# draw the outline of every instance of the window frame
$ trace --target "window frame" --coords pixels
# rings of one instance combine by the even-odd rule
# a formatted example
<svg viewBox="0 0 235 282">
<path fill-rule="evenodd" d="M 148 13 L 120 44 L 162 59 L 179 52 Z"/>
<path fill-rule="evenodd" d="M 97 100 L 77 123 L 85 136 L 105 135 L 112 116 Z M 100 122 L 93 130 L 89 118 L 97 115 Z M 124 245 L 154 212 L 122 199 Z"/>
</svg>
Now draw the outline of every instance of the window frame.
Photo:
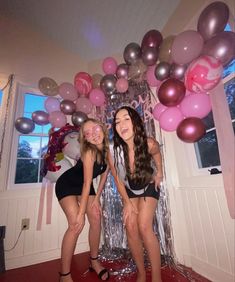
<svg viewBox="0 0 235 282">
<path fill-rule="evenodd" d="M 7 190 L 13 190 L 32 189 L 37 189 L 41 188 L 42 184 L 41 182 L 35 183 L 15 183 L 15 177 L 17 161 L 18 145 L 19 136 L 24 134 L 23 134 L 19 132 L 14 128 L 13 129 L 12 137 L 11 152 L 10 157 L 9 170 L 7 182 Z M 24 114 L 24 95 L 25 93 L 32 94 L 39 96 L 43 96 L 43 94 L 36 88 L 22 84 L 18 82 L 17 84 L 16 91 L 17 98 L 16 101 L 16 109 L 15 113 L 14 120 Z M 36 136 L 40 136 L 38 137 L 45 136 L 45 137 L 48 135 L 38 134 L 37 133 L 33 135 Z M 31 134 L 26 134 L 24 135 L 26 136 Z"/>
<path fill-rule="evenodd" d="M 214 168 L 216 168 L 221 171 L 221 165 L 217 166 L 208 167 L 202 168 L 198 167 L 197 157 L 196 153 L 196 149 L 193 142 L 193 144 L 187 144 L 187 143 L 185 144 L 187 157 L 189 161 L 189 164 L 192 176 L 201 176 L 208 175 L 211 173 L 207 170 Z M 231 74 L 222 79 L 222 83 L 224 84 L 235 77 L 235 73 L 231 73 Z M 216 128 L 215 126 L 215 130 L 216 132 Z M 212 111 L 213 113 L 213 108 Z M 224 94 L 225 96 L 225 93 Z M 232 119 L 231 120 L 232 122 Z"/>
</svg>

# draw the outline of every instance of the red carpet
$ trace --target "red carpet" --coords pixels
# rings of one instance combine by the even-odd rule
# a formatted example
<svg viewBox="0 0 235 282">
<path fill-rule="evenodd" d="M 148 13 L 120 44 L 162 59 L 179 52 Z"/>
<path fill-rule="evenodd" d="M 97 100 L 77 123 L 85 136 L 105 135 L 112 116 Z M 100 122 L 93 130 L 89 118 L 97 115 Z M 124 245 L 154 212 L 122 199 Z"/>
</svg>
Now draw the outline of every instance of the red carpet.
<svg viewBox="0 0 235 282">
<path fill-rule="evenodd" d="M 59 282 L 58 270 L 59 272 L 59 260 L 51 261 L 30 266 L 6 271 L 5 273 L 0 273 L 0 282 Z M 87 282 L 100 282 L 101 280 L 96 276 L 95 272 L 87 272 L 88 267 L 89 263 L 89 253 L 84 253 L 75 256 L 72 265 L 72 269 L 71 269 L 74 282 L 86 281 Z M 164 266 L 162 269 L 162 278 L 163 282 L 175 282 L 173 281 L 182 282 L 190 281 L 199 282 L 206 282 L 211 281 L 202 277 L 198 274 L 190 270 L 187 270 L 187 277 L 186 277 L 168 266 Z M 112 275 L 109 281 L 112 282 L 135 282 L 135 273 L 130 273 L 129 275 L 127 274 Z M 120 274 L 122 269 L 126 270 L 127 269 L 126 265 L 121 264 L 117 262 L 104 262 L 105 267 L 115 272 L 115 269 Z M 147 282 L 151 281 L 150 273 L 148 270 L 147 275 Z"/>
</svg>

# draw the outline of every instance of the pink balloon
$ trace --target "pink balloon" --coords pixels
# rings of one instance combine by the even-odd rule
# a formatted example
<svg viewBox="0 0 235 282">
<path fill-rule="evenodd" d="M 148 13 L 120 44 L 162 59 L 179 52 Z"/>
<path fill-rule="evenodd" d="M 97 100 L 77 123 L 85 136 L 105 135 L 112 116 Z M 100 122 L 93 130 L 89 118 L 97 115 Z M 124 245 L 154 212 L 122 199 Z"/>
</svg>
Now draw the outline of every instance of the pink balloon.
<svg viewBox="0 0 235 282">
<path fill-rule="evenodd" d="M 164 105 L 160 103 L 157 103 L 154 108 L 153 111 L 153 117 L 157 120 L 159 120 L 160 116 L 168 107 L 167 107 Z"/>
<path fill-rule="evenodd" d="M 183 114 L 181 112 L 178 107 L 169 107 L 171 108 L 167 108 L 160 116 L 159 121 L 160 126 L 163 130 L 171 132 L 172 131 L 176 130 L 179 124 L 184 118 Z"/>
<path fill-rule="evenodd" d="M 81 97 L 77 99 L 76 104 L 76 111 L 80 111 L 86 114 L 87 114 L 91 113 L 92 109 L 92 105 L 89 99 L 85 97 Z"/>
<path fill-rule="evenodd" d="M 111 57 L 108 57 L 104 59 L 102 65 L 103 70 L 105 74 L 115 74 L 117 69 L 117 65 L 118 66 L 116 61 L 115 59 Z"/>
<path fill-rule="evenodd" d="M 185 85 L 188 90 L 194 92 L 205 92 L 212 89 L 218 84 L 221 79 L 223 69 L 222 65 L 219 60 L 215 59 L 214 57 L 208 56 L 201 56 L 192 62 L 189 66 L 185 74 Z"/>
<path fill-rule="evenodd" d="M 116 87 L 117 91 L 121 93 L 125 93 L 128 89 L 129 85 L 127 79 L 123 78 L 119 78 L 116 83 Z"/>
<path fill-rule="evenodd" d="M 84 72 L 80 72 L 75 75 L 74 82 L 75 88 L 77 89 L 78 93 L 84 96 L 84 95 L 88 95 L 92 88 L 92 78 L 88 73 Z"/>
<path fill-rule="evenodd" d="M 155 75 L 155 70 L 156 66 L 149 66 L 146 73 L 146 79 L 150 87 L 156 87 L 161 86 L 159 85 L 163 82 L 159 80 L 158 80 Z"/>
<path fill-rule="evenodd" d="M 63 99 L 67 100 L 74 101 L 78 98 L 78 94 L 75 88 L 71 83 L 65 82 L 61 84 L 60 83 L 59 90 L 59 94 Z"/>
<path fill-rule="evenodd" d="M 104 93 L 101 89 L 97 88 L 93 89 L 92 89 L 89 95 L 89 99 L 93 105 L 97 106 L 101 106 L 103 105 L 105 101 L 105 97 Z"/>
<path fill-rule="evenodd" d="M 44 105 L 44 106 L 47 112 L 50 113 L 56 111 L 60 111 L 60 102 L 57 98 L 51 97 L 49 97 L 45 100 Z"/>
<path fill-rule="evenodd" d="M 49 116 L 49 122 L 51 123 L 52 127 L 60 128 L 66 125 L 67 121 L 67 119 L 65 115 L 60 111 L 53 111 L 55 112 L 51 112 Z"/>
<path fill-rule="evenodd" d="M 203 93 L 199 94 L 200 93 L 196 94 L 189 95 L 185 97 L 184 98 L 180 105 L 180 109 L 182 113 L 185 117 L 194 117 L 203 118 L 207 116 L 211 110 L 211 105 L 210 96 L 206 94 Z"/>
<path fill-rule="evenodd" d="M 191 61 L 199 56 L 202 50 L 204 42 L 202 36 L 197 31 L 191 30 L 187 30 L 177 35 L 173 42 L 171 55 L 172 59 L 175 63 L 183 65 L 191 62 Z"/>
</svg>

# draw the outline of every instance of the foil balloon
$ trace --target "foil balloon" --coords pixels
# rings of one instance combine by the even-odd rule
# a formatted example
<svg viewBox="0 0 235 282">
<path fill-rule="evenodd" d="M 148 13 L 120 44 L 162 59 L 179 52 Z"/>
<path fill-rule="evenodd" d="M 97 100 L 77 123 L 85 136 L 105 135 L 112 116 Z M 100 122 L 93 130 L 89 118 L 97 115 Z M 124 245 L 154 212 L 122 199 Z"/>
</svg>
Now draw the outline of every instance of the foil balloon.
<svg viewBox="0 0 235 282">
<path fill-rule="evenodd" d="M 123 64 L 118 65 L 116 72 L 117 79 L 118 78 L 123 78 L 128 79 L 128 71 L 129 67 L 128 65 L 123 63 Z"/>
<path fill-rule="evenodd" d="M 63 100 L 60 104 L 60 108 L 62 112 L 66 115 L 70 115 L 74 113 L 76 109 L 75 103 L 73 101 L 69 100 Z"/>
<path fill-rule="evenodd" d="M 155 69 L 155 75 L 156 79 L 162 81 L 169 77 L 171 67 L 169 63 L 165 62 L 161 62 L 158 64 L 157 65 Z"/>
<path fill-rule="evenodd" d="M 223 2 L 217 1 L 208 5 L 202 12 L 199 17 L 197 27 L 198 32 L 201 34 L 205 41 L 211 38 L 217 34 L 223 31 L 228 21 L 229 17 L 229 9 L 227 5 Z"/>
<path fill-rule="evenodd" d="M 192 62 L 189 66 L 185 74 L 185 85 L 188 90 L 192 92 L 205 92 L 212 89 L 218 84 L 221 79 L 223 69 L 222 65 L 219 60 L 211 56 L 201 56 Z"/>
<path fill-rule="evenodd" d="M 84 72 L 80 72 L 75 75 L 74 82 L 75 87 L 77 90 L 79 94 L 84 95 L 82 96 L 88 95 L 92 88 L 92 79 L 91 77 L 88 73 Z"/>
<path fill-rule="evenodd" d="M 184 75 L 187 68 L 187 65 L 179 65 L 174 63 L 174 64 L 171 65 L 170 72 L 170 77 L 175 78 L 180 80 L 184 79 Z"/>
<path fill-rule="evenodd" d="M 32 119 L 24 117 L 20 117 L 16 119 L 15 123 L 15 127 L 17 131 L 23 134 L 28 134 L 32 132 L 33 132 L 33 131 L 35 127 L 35 125 Z"/>
<path fill-rule="evenodd" d="M 156 48 L 152 47 L 146 47 L 142 52 L 142 59 L 144 64 L 148 66 L 152 66 L 153 65 L 157 62 L 158 56 L 158 50 Z"/>
<path fill-rule="evenodd" d="M 202 51 L 202 54 L 211 56 L 217 59 L 225 66 L 231 61 L 235 58 L 235 33 L 230 31 L 223 31 L 210 39 L 206 42 Z"/>
<path fill-rule="evenodd" d="M 116 81 L 117 81 L 116 77 L 114 75 L 108 74 L 109 75 L 105 75 L 102 79 L 100 84 L 100 88 L 102 89 L 104 93 L 108 94 L 108 95 L 113 93 L 115 90 Z"/>
<path fill-rule="evenodd" d="M 158 94 L 159 101 L 164 105 L 168 107 L 172 107 L 177 105 L 183 100 L 186 91 L 185 86 L 183 82 L 174 78 L 170 78 L 168 79 L 162 83 L 159 89 Z"/>
<path fill-rule="evenodd" d="M 178 138 L 187 143 L 191 143 L 196 142 L 202 138 L 205 135 L 206 131 L 205 126 L 203 122 L 200 118 L 194 117 L 189 117 L 181 121 L 177 128 L 177 131 L 176 131 Z"/>
<path fill-rule="evenodd" d="M 77 111 L 73 113 L 72 116 L 71 120 L 74 126 L 80 126 L 84 121 L 88 119 L 87 113 L 86 115 L 85 113 L 80 111 Z"/>
<path fill-rule="evenodd" d="M 138 83 L 139 82 L 143 81 L 144 78 L 147 70 L 147 66 L 143 63 L 142 59 L 140 59 L 136 61 L 136 62 L 129 66 L 129 70 L 128 75 L 129 79 Z"/>
<path fill-rule="evenodd" d="M 126 64 L 130 65 L 134 63 L 139 59 L 140 59 L 141 55 L 141 50 L 140 46 L 136 43 L 132 42 L 127 45 L 124 50 L 123 56 L 126 63 Z"/>
<path fill-rule="evenodd" d="M 49 114 L 47 112 L 41 111 L 36 111 L 32 113 L 32 119 L 35 124 L 40 125 L 45 125 L 49 123 Z"/>
<path fill-rule="evenodd" d="M 141 47 L 141 48 L 143 52 L 145 48 L 151 47 L 157 49 L 158 49 L 160 45 L 162 42 L 163 38 L 161 33 L 157 30 L 149 30 L 144 36 L 142 40 Z"/>
<path fill-rule="evenodd" d="M 51 78 L 47 77 L 42 77 L 39 81 L 38 85 L 39 89 L 44 95 L 49 96 L 54 96 L 58 94 L 58 86 L 56 82 Z"/>
</svg>

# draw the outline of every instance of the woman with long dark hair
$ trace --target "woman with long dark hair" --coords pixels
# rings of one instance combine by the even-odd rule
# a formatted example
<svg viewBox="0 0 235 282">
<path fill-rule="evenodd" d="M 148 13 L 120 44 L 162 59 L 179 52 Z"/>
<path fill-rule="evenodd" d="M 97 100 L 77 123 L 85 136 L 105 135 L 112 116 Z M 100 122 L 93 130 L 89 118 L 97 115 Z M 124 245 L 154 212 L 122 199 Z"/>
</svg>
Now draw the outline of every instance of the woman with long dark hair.
<svg viewBox="0 0 235 282">
<path fill-rule="evenodd" d="M 86 213 L 90 224 L 88 237 L 90 249 L 90 270 L 95 270 L 100 280 L 108 280 L 109 276 L 108 271 L 98 262 L 98 252 L 100 240 L 101 228 L 101 210 L 99 200 L 101 193 L 105 183 L 108 170 L 107 165 L 107 158 L 109 147 L 107 130 L 105 125 L 94 119 L 87 119 L 82 125 L 79 132 L 79 139 L 81 151 L 81 157 L 75 166 L 68 170 L 59 177 L 56 183 L 56 193 L 59 203 L 65 214 L 68 222 L 68 227 L 63 238 L 61 252 L 61 263 L 60 282 L 73 282 L 70 271 L 71 263 L 77 241 L 85 223 L 85 215 Z M 100 179 L 97 192 L 95 192 L 92 180 L 100 174 Z"/>
<path fill-rule="evenodd" d="M 137 282 L 146 282 L 146 276 L 144 263 L 143 244 L 147 252 L 151 266 L 152 282 L 161 282 L 160 257 L 160 249 L 158 240 L 153 230 L 153 220 L 160 193 L 160 184 L 163 179 L 162 164 L 162 160 L 158 142 L 153 138 L 147 137 L 142 119 L 136 110 L 128 106 L 123 106 L 117 110 L 114 116 L 113 125 L 114 167 L 110 165 L 120 194 L 122 198 L 124 207 L 123 212 L 124 222 L 127 234 L 128 244 L 137 267 Z M 155 163 L 156 171 L 154 171 L 153 163 Z"/>
</svg>

